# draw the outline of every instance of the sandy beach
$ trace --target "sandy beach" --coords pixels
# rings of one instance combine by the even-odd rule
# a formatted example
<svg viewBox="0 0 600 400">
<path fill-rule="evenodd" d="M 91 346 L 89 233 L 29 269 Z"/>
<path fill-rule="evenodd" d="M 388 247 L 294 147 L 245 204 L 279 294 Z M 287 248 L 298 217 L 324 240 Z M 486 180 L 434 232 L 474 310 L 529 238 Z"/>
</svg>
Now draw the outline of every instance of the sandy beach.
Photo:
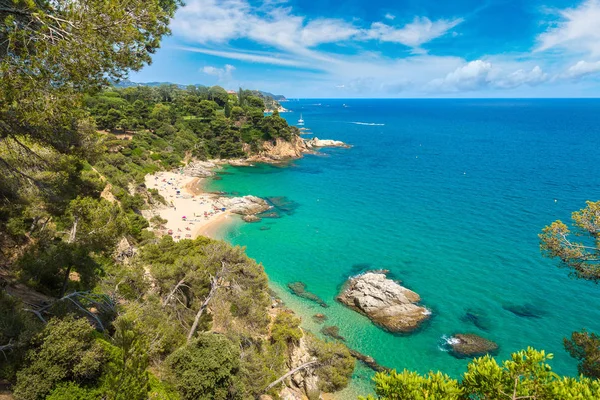
<svg viewBox="0 0 600 400">
<path fill-rule="evenodd" d="M 147 189 L 157 189 L 168 203 L 163 207 L 144 212 L 144 216 L 149 220 L 154 216 L 158 216 L 168 221 L 160 227 L 156 227 L 151 221 L 151 228 L 161 234 L 169 234 L 176 240 L 196 238 L 200 235 L 214 237 L 220 225 L 230 218 L 234 218 L 230 212 L 217 203 L 217 196 L 203 192 L 199 184 L 202 179 L 185 175 L 175 172 L 161 172 L 144 177 Z"/>
</svg>

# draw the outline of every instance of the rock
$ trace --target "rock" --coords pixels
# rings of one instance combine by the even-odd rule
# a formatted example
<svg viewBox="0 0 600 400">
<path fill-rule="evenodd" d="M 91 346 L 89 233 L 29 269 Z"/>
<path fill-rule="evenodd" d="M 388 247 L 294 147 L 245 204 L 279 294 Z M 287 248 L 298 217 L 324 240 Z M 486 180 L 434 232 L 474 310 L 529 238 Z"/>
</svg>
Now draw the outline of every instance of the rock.
<svg viewBox="0 0 600 400">
<path fill-rule="evenodd" d="M 261 226 L 259 229 L 259 230 L 264 231 L 266 231 L 272 229 L 268 226 Z"/>
<path fill-rule="evenodd" d="M 217 206 L 220 206 L 234 213 L 244 215 L 258 214 L 269 209 L 269 204 L 264 200 L 255 196 L 248 195 L 250 196 L 227 198 L 229 197 L 222 197 L 216 200 Z"/>
<path fill-rule="evenodd" d="M 489 353 L 492 354 L 498 350 L 498 345 L 494 342 L 474 334 L 457 334 L 448 339 L 448 344 L 451 349 L 451 353 L 458 358 L 463 358 L 481 356 Z"/>
<path fill-rule="evenodd" d="M 260 218 L 255 215 L 245 215 L 245 216 L 241 218 L 246 222 L 251 223 L 253 223 L 261 221 L 261 218 Z"/>
<path fill-rule="evenodd" d="M 313 321 L 320 324 L 327 320 L 327 316 L 323 314 L 319 313 L 314 315 L 313 314 L 312 320 L 313 318 Z"/>
<path fill-rule="evenodd" d="M 330 140 L 328 139 L 322 140 L 316 137 L 314 138 L 305 140 L 305 144 L 307 148 L 333 147 L 340 147 L 349 148 L 350 146 L 343 142 L 334 140 Z"/>
<path fill-rule="evenodd" d="M 272 400 L 274 399 L 270 396 L 264 394 L 259 397 L 259 400 Z"/>
<path fill-rule="evenodd" d="M 379 272 L 369 272 L 349 279 L 337 299 L 343 304 L 356 311 L 365 315 L 377 325 L 391 332 L 411 332 L 430 316 L 430 311 L 424 307 L 414 304 L 420 301 L 419 295 L 386 277 L 385 273 Z"/>
<path fill-rule="evenodd" d="M 484 312 L 476 309 L 467 309 L 464 315 L 460 318 L 463 322 L 472 324 L 478 328 L 484 331 L 489 331 L 491 326 L 489 319 Z"/>
<path fill-rule="evenodd" d="M 326 336 L 330 337 L 337 340 L 343 341 L 347 340 L 342 336 L 339 334 L 339 327 L 335 326 L 326 326 L 321 329 L 321 333 Z"/>
<path fill-rule="evenodd" d="M 136 248 L 130 244 L 127 238 L 123 237 L 117 246 L 114 253 L 114 257 L 119 261 L 127 263 L 128 260 L 136 254 Z"/>
<path fill-rule="evenodd" d="M 321 298 L 314 294 L 310 292 L 306 291 L 306 284 L 298 281 L 299 282 L 292 282 L 288 283 L 288 287 L 292 292 L 294 294 L 298 296 L 312 301 L 318 303 L 322 307 L 326 308 L 328 306 Z"/>
<path fill-rule="evenodd" d="M 216 167 L 216 164 L 209 161 L 195 161 L 189 163 L 183 170 L 183 174 L 187 176 L 198 177 L 209 177 L 214 175 L 213 169 Z"/>
<path fill-rule="evenodd" d="M 382 366 L 376 362 L 376 360 L 369 356 L 352 349 L 349 350 L 352 356 L 356 359 L 364 363 L 368 367 L 376 372 L 387 372 L 391 370 Z"/>
<path fill-rule="evenodd" d="M 544 311 L 538 308 L 531 304 L 515 305 L 517 304 L 504 304 L 503 307 L 506 310 L 511 312 L 516 315 L 520 317 L 529 318 L 540 318 L 544 315 Z"/>
</svg>

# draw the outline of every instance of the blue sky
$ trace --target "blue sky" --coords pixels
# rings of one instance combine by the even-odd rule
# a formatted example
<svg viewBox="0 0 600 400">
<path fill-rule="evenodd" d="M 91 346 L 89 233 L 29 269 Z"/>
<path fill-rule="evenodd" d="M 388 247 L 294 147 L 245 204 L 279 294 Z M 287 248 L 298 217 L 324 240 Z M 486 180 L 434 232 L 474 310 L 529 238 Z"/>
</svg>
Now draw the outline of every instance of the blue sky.
<svg viewBox="0 0 600 400">
<path fill-rule="evenodd" d="M 257 88 L 292 97 L 600 97 L 600 0 L 569 1 L 563 0 L 346 0 L 186 0 L 186 5 L 179 10 L 171 24 L 173 34 L 164 40 L 151 65 L 130 76 L 137 82 L 166 81 L 184 84 L 220 85 L 228 89 Z"/>
</svg>

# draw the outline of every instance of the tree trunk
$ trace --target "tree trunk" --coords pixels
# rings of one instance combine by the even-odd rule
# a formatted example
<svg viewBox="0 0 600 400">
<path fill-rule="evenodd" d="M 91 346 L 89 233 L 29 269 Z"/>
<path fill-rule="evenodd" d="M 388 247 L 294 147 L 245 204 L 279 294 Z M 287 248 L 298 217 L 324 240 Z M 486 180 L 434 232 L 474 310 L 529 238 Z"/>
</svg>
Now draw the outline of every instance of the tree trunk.
<svg viewBox="0 0 600 400">
<path fill-rule="evenodd" d="M 299 371 L 307 368 L 318 363 L 319 362 L 315 360 L 306 363 L 290 371 L 270 384 L 265 388 L 264 392 L 266 392 L 288 377 L 294 374 Z"/>
<path fill-rule="evenodd" d="M 69 265 L 67 268 L 63 282 L 62 288 L 59 296 L 61 299 L 64 295 L 66 291 L 69 279 L 69 276 L 73 265 Z M 75 242 L 78 222 L 78 217 L 76 216 L 71 230 L 68 238 L 67 243 L 71 244 Z"/>
<path fill-rule="evenodd" d="M 218 288 L 219 287 L 218 283 L 218 279 L 214 277 L 211 277 L 211 289 L 208 295 L 205 299 L 197 313 L 193 324 L 188 334 L 187 340 L 188 344 L 191 340 L 197 328 L 200 319 L 209 302 Z"/>
</svg>

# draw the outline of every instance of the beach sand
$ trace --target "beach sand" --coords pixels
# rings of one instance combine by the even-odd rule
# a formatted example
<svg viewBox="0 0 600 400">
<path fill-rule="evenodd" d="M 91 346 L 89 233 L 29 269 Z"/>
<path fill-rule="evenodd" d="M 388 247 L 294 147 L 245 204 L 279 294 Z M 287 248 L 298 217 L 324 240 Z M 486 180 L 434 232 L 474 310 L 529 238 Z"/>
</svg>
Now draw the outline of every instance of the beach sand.
<svg viewBox="0 0 600 400">
<path fill-rule="evenodd" d="M 222 211 L 216 204 L 217 196 L 202 191 L 200 178 L 186 176 L 175 172 L 161 172 L 144 177 L 147 189 L 157 189 L 167 202 L 166 206 L 148 211 L 142 212 L 148 220 L 157 215 L 168 221 L 161 229 L 157 229 L 152 225 L 151 229 L 157 231 L 161 234 L 170 234 L 175 240 L 188 239 L 193 239 L 201 235 L 211 237 L 215 236 L 220 226 L 235 216 L 226 210 Z"/>
</svg>

